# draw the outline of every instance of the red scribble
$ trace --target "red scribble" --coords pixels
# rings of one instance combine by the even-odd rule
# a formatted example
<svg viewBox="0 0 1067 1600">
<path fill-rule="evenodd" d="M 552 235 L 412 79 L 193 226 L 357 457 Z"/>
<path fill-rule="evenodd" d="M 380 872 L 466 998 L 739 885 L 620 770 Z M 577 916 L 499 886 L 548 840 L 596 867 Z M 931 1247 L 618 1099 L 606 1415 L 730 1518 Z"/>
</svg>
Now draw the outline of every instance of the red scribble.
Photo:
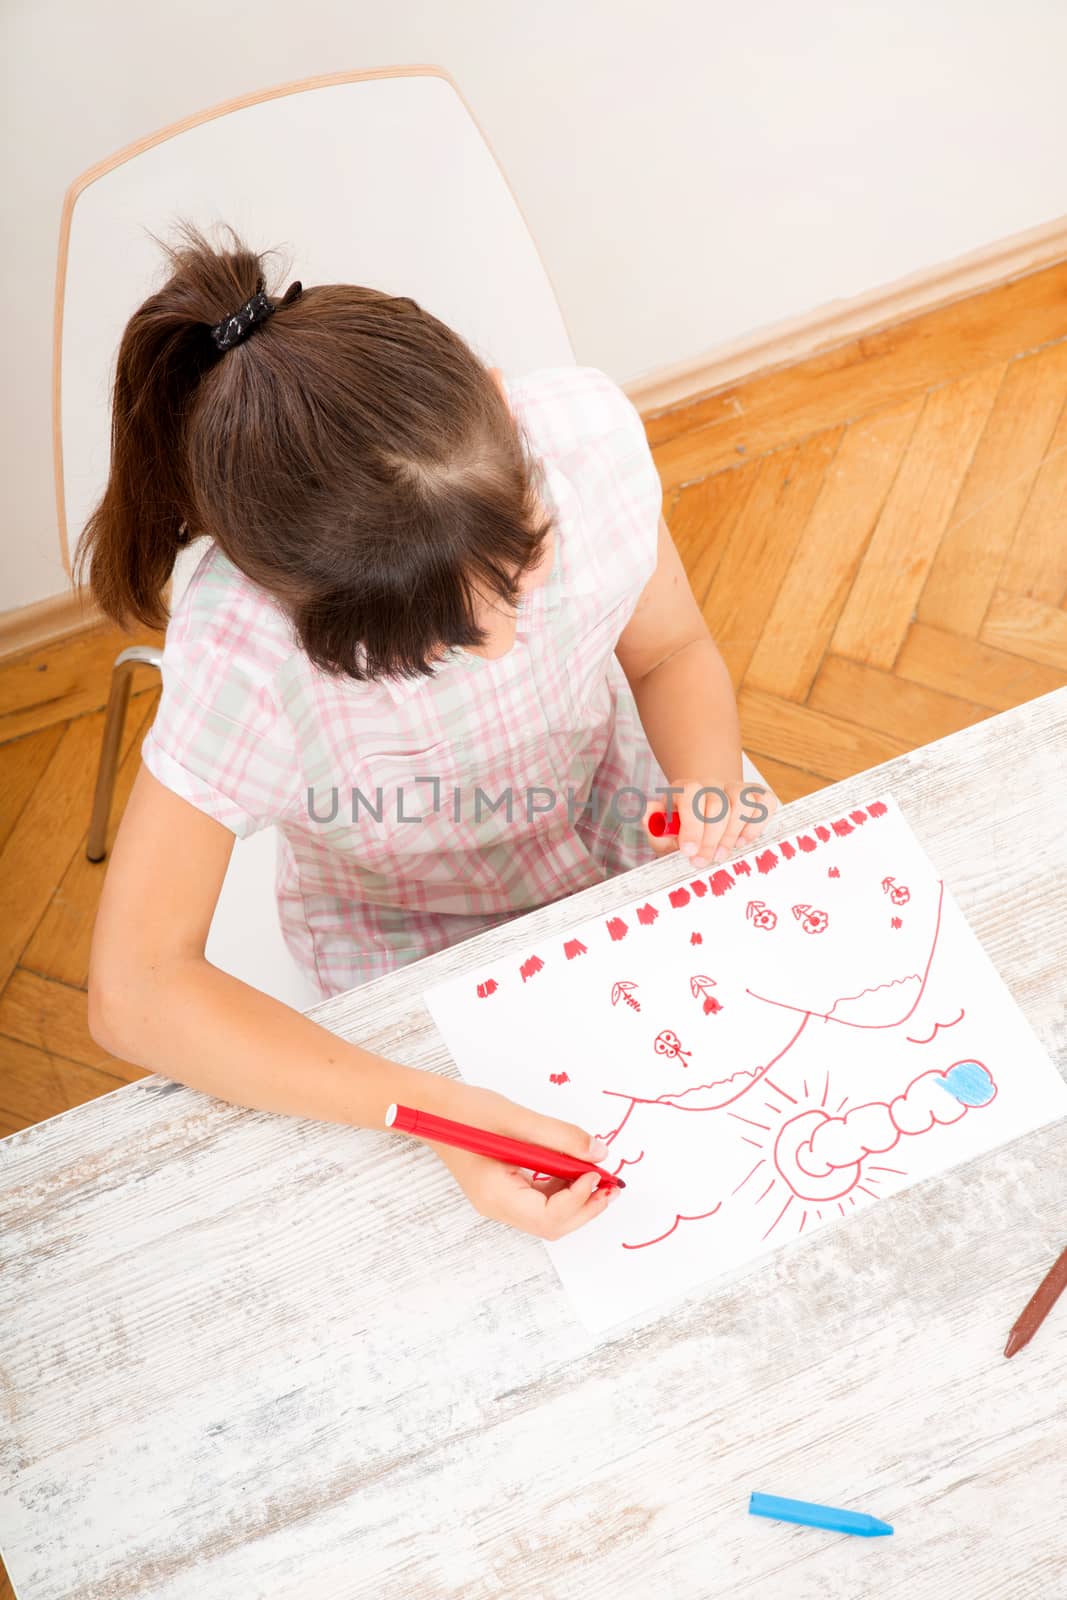
<svg viewBox="0 0 1067 1600">
<path fill-rule="evenodd" d="M 761 1067 L 735 1072 L 728 1077 L 682 1091 L 663 1094 L 655 1098 L 637 1097 L 619 1091 L 601 1090 L 605 1095 L 631 1100 L 631 1111 L 635 1104 L 661 1105 L 684 1112 L 703 1112 L 722 1109 L 734 1103 L 764 1078 L 771 1069 L 786 1056 L 802 1035 L 810 1019 L 810 1013 L 805 1013 L 796 1030 L 780 1051 Z M 681 1105 L 680 1101 L 709 1093 L 715 1097 L 708 1103 L 696 1105 Z M 732 1087 L 739 1078 L 748 1080 L 739 1088 Z M 602 1135 L 606 1142 L 610 1142 L 607 1135 Z"/>
<path fill-rule="evenodd" d="M 765 875 L 775 869 L 778 863 L 778 858 L 773 850 L 767 849 L 756 857 L 756 865 L 759 873 Z"/>
<path fill-rule="evenodd" d="M 708 887 L 703 879 L 693 879 L 688 886 L 697 898 L 702 898 L 706 895 Z"/>
<path fill-rule="evenodd" d="M 787 860 L 792 860 L 796 853 L 794 845 L 789 840 L 783 840 L 779 842 L 779 847 L 783 856 Z"/>
<path fill-rule="evenodd" d="M 921 1045 L 932 1042 L 939 1030 L 954 1027 L 965 1017 L 965 1009 L 961 1007 L 959 1015 L 949 1023 L 935 1023 L 932 1033 L 926 1039 L 921 1039 L 905 1036 L 907 1041 Z"/>
<path fill-rule="evenodd" d="M 564 945 L 564 952 L 565 956 L 568 961 L 578 956 L 587 953 L 587 948 L 579 939 L 573 938 L 566 941 Z"/>
<path fill-rule="evenodd" d="M 887 808 L 883 802 L 877 801 L 866 807 L 870 817 L 877 818 L 886 814 Z"/>
<path fill-rule="evenodd" d="M 668 898 L 671 906 L 677 909 L 682 908 L 688 904 L 690 900 L 690 895 L 687 889 L 683 887 L 679 887 L 670 891 Z"/>
<path fill-rule="evenodd" d="M 828 842 L 831 836 L 830 831 L 823 825 L 817 825 L 814 830 L 817 838 L 823 843 Z"/>
<path fill-rule="evenodd" d="M 757 928 L 768 931 L 773 931 L 777 924 L 777 914 L 772 910 L 768 909 L 762 900 L 751 900 L 746 907 L 746 918 Z"/>
<path fill-rule="evenodd" d="M 608 1132 L 595 1135 L 606 1143 L 610 1145 L 618 1135 L 623 1130 L 633 1111 L 637 1102 L 631 1100 L 631 1104 L 621 1120 L 613 1129 Z M 606 1093 L 612 1093 L 609 1091 L 602 1091 Z"/>
<path fill-rule="evenodd" d="M 620 917 L 614 917 L 606 922 L 606 927 L 612 941 L 615 942 L 622 940 L 626 935 L 628 930 L 626 922 Z"/>
<path fill-rule="evenodd" d="M 751 869 L 748 860 L 739 860 L 731 864 L 735 877 L 749 876 Z"/>
<path fill-rule="evenodd" d="M 709 881 L 710 886 L 713 896 L 719 897 L 734 887 L 734 878 L 727 870 L 719 870 L 714 873 Z"/>
<path fill-rule="evenodd" d="M 731 1195 L 736 1195 L 744 1186 L 760 1167 L 766 1164 L 766 1158 L 762 1156 L 736 1187 L 731 1191 Z"/>
<path fill-rule="evenodd" d="M 476 993 L 479 998 L 484 998 L 489 996 L 496 992 L 499 987 L 495 979 L 489 979 L 477 985 Z"/>
<path fill-rule="evenodd" d="M 538 956 L 534 955 L 523 962 L 520 968 L 520 975 L 523 982 L 543 969 L 544 963 Z"/>
<path fill-rule="evenodd" d="M 790 1194 L 785 1204 L 775 1220 L 762 1236 L 762 1240 L 766 1240 L 782 1220 L 789 1208 L 793 1202 L 794 1196 Z"/>
<path fill-rule="evenodd" d="M 846 836 L 850 834 L 854 831 L 850 822 L 845 819 L 839 819 L 832 822 L 832 829 L 834 834 L 840 837 Z"/>
<path fill-rule="evenodd" d="M 690 943 L 695 946 L 702 944 L 703 941 L 701 932 L 694 931 L 690 937 Z"/>
<path fill-rule="evenodd" d="M 890 919 L 890 927 L 898 931 L 902 926 L 902 921 L 900 917 L 895 916 Z"/>
<path fill-rule="evenodd" d="M 662 1234 L 654 1238 L 634 1244 L 622 1243 L 622 1249 L 642 1249 L 661 1242 L 672 1235 L 681 1223 L 706 1219 L 716 1214 L 721 1207 L 721 1200 L 708 1212 L 695 1215 L 688 1215 L 676 1214 L 675 1220 L 671 1227 Z"/>
<path fill-rule="evenodd" d="M 800 850 L 804 852 L 811 852 L 817 848 L 816 843 L 808 834 L 798 836 L 797 843 Z"/>
<path fill-rule="evenodd" d="M 820 934 L 825 931 L 829 925 L 829 917 L 825 911 L 806 904 L 799 904 L 792 907 L 794 918 L 799 921 L 804 932 L 808 934 Z"/>
<path fill-rule="evenodd" d="M 862 810 L 855 810 L 849 813 L 850 818 L 856 825 L 863 826 L 868 819 L 866 813 Z"/>
<path fill-rule="evenodd" d="M 840 878 L 840 869 L 836 867 L 832 867 L 828 869 L 828 877 L 833 878 Z"/>
<path fill-rule="evenodd" d="M 554 1084 L 559 1085 L 570 1082 L 569 1075 L 565 1072 L 549 1075 L 549 1081 Z"/>
<path fill-rule="evenodd" d="M 658 910 L 648 902 L 645 905 L 637 909 L 636 914 L 639 923 L 646 926 L 652 924 L 657 918 L 659 914 Z"/>
<path fill-rule="evenodd" d="M 623 1167 L 637 1164 L 644 1159 L 645 1152 L 643 1149 L 637 1158 L 621 1158 L 617 1166 L 613 1171 L 613 1175 L 617 1175 L 621 1171 Z"/>
<path fill-rule="evenodd" d="M 628 980 L 619 980 L 613 984 L 611 995 L 611 1003 L 613 1007 L 617 1005 L 620 999 L 631 1009 L 638 1013 L 641 1009 L 641 1003 L 635 998 L 634 993 L 638 986 L 635 982 Z"/>
</svg>

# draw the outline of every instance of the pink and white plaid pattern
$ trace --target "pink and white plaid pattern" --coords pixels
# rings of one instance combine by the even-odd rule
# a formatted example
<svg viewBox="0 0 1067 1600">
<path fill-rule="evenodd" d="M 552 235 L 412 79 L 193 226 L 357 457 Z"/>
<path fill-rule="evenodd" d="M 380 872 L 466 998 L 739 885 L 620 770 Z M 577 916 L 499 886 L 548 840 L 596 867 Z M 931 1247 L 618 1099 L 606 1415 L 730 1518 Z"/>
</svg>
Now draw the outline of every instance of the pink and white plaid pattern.
<svg viewBox="0 0 1067 1600">
<path fill-rule="evenodd" d="M 644 824 L 628 821 L 637 799 L 624 796 L 613 813 L 606 802 L 626 784 L 647 793 L 666 781 L 649 749 L 614 648 L 655 565 L 662 490 L 639 415 L 622 390 L 596 368 L 542 369 L 506 383 L 511 406 L 542 471 L 539 494 L 558 519 L 555 553 L 549 580 L 522 600 L 513 650 L 494 662 L 460 650 L 451 652 L 432 678 L 359 683 L 322 674 L 302 653 L 281 607 L 209 546 L 166 631 L 161 708 L 142 746 L 142 760 L 159 781 L 241 837 L 272 824 L 279 832 L 277 891 L 285 942 L 324 996 L 333 995 L 525 911 L 587 887 L 652 857 Z M 593 789 L 603 798 L 599 817 L 581 808 Z"/>
</svg>

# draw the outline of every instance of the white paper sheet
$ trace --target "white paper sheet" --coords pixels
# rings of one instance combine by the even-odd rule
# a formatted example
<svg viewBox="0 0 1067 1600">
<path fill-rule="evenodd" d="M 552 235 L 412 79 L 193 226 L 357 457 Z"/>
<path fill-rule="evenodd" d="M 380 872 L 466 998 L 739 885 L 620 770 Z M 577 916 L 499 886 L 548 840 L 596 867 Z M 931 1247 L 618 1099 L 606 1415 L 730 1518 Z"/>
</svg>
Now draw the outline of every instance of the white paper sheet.
<svg viewBox="0 0 1067 1600">
<path fill-rule="evenodd" d="M 1067 1113 L 1067 1089 L 893 801 L 887 797 L 709 871 L 426 993 L 426 1002 L 464 1077 L 538 1110 L 578 1123 L 610 1141 L 609 1167 L 628 1184 L 600 1219 L 547 1248 L 579 1318 L 596 1332 Z"/>
</svg>

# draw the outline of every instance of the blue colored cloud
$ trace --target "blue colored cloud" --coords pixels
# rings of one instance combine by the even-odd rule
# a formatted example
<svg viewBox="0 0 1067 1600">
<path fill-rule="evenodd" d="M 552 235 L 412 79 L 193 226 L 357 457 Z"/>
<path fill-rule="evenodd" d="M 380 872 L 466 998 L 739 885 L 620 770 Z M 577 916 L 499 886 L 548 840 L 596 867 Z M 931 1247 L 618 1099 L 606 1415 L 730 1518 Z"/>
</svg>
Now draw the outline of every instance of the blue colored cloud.
<svg viewBox="0 0 1067 1600">
<path fill-rule="evenodd" d="M 980 1107 L 989 1103 L 996 1095 L 996 1088 L 991 1075 L 981 1063 L 972 1060 L 955 1063 L 942 1077 L 941 1086 L 959 1103 L 969 1107 Z"/>
</svg>

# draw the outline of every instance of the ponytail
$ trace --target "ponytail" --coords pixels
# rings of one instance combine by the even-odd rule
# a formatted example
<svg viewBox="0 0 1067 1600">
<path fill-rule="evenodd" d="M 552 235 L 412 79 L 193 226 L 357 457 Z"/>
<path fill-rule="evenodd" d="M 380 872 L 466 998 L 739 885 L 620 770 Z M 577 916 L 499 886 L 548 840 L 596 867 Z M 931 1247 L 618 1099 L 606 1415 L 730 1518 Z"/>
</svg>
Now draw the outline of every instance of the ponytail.
<svg viewBox="0 0 1067 1600">
<path fill-rule="evenodd" d="M 163 596 L 178 550 L 192 537 L 207 533 L 232 565 L 285 609 L 307 658 L 324 671 L 357 679 L 430 674 L 443 649 L 484 645 L 480 608 L 485 595 L 516 604 L 519 575 L 536 563 L 555 516 L 537 493 L 542 474 L 525 431 L 481 359 L 461 336 L 412 299 L 353 284 L 319 284 L 272 300 L 263 293 L 263 259 L 230 233 L 222 250 L 188 226 L 168 254 L 172 275 L 133 315 L 122 338 L 115 377 L 110 472 L 105 494 L 85 527 L 76 562 L 102 611 L 120 624 L 163 625 Z"/>
<path fill-rule="evenodd" d="M 178 552 L 197 530 L 195 497 L 187 473 L 187 429 L 193 402 L 205 373 L 224 359 L 211 329 L 262 289 L 262 260 L 237 242 L 229 251 L 215 251 L 192 226 L 184 226 L 177 247 L 164 247 L 172 269 L 170 279 L 135 312 L 125 329 L 118 354 L 113 393 L 109 479 L 103 497 L 87 522 L 75 559 L 75 581 L 81 586 L 87 573 L 91 595 L 103 613 L 121 625 L 164 626 L 167 617 L 163 597 Z"/>
</svg>

